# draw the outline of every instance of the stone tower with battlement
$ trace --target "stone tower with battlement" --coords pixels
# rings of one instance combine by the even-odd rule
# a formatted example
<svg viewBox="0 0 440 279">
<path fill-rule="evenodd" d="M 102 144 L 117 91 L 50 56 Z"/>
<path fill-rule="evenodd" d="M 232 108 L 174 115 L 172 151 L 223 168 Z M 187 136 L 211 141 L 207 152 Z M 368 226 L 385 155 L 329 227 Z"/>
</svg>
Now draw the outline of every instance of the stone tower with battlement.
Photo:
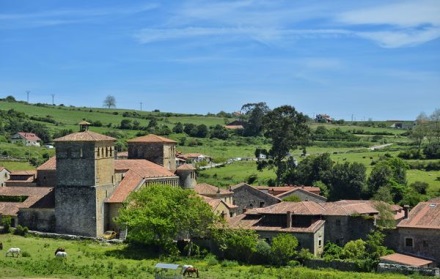
<svg viewBox="0 0 440 279">
<path fill-rule="evenodd" d="M 111 194 L 115 188 L 114 159 L 115 152 L 114 145 L 115 139 L 104 135 L 89 131 L 87 122 L 80 122 L 80 132 L 70 134 L 54 140 L 56 149 L 56 159 L 57 181 L 55 189 L 55 206 L 56 232 L 61 233 L 96 237 L 100 235 L 104 232 L 104 201 Z"/>
</svg>

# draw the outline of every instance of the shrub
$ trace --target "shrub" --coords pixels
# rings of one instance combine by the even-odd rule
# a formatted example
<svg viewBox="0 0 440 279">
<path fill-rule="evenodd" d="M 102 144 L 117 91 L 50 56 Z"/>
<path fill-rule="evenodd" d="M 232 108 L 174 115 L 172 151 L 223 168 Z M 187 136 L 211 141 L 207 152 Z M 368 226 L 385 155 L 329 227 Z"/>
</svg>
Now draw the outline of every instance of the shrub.
<svg viewBox="0 0 440 279">
<path fill-rule="evenodd" d="M 25 226 L 18 225 L 14 231 L 14 234 L 17 235 L 26 236 L 28 232 L 28 228 Z"/>
<path fill-rule="evenodd" d="M 26 251 L 23 251 L 22 253 L 22 257 L 31 257 L 30 253 Z"/>
</svg>

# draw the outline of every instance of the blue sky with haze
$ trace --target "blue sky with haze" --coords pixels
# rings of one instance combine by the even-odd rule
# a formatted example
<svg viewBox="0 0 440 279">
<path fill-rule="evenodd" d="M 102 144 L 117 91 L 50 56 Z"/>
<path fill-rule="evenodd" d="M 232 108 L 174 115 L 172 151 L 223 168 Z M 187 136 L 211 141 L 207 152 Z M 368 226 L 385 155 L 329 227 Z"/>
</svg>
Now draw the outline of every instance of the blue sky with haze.
<svg viewBox="0 0 440 279">
<path fill-rule="evenodd" d="M 440 104 L 440 0 L 394 1 L 373 0 L 357 1 L 350 0 L 314 1 L 174 1 L 72 1 L 26 0 L 20 1 L 0 0 L 0 97 L 13 96 L 18 100 L 26 100 L 29 89 L 29 103 L 52 103 L 52 95 L 55 104 L 94 107 L 102 107 L 106 95 L 114 95 L 118 108 L 150 111 L 156 109 L 167 112 L 198 113 L 236 112 L 246 103 L 265 102 L 272 108 L 287 104 L 310 116 L 320 113 L 326 113 L 337 119 L 360 120 L 415 119 L 420 112 L 431 114 Z"/>
</svg>

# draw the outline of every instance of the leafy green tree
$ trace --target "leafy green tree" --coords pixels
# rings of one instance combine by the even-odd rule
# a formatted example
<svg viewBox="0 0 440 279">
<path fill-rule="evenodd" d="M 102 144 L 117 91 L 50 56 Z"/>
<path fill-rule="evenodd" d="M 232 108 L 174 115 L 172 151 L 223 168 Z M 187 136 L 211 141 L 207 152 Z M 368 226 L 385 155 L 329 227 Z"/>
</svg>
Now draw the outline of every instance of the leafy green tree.
<svg viewBox="0 0 440 279">
<path fill-rule="evenodd" d="M 272 239 L 271 250 L 271 257 L 274 264 L 279 265 L 285 265 L 297 254 L 296 249 L 298 245 L 298 240 L 294 236 L 290 234 L 283 233 L 278 235 Z"/>
<path fill-rule="evenodd" d="M 327 260 L 340 259 L 342 255 L 342 252 L 343 248 L 332 242 L 327 242 L 324 247 L 324 249 L 323 258 Z"/>
<path fill-rule="evenodd" d="M 361 260 L 365 259 L 366 255 L 366 243 L 365 241 L 361 239 L 356 239 L 358 240 L 353 240 L 346 243 L 342 249 L 341 258 L 353 260 Z"/>
<path fill-rule="evenodd" d="M 363 164 L 355 162 L 352 163 L 346 162 L 342 164 L 336 164 L 333 168 L 331 174 L 330 193 L 329 200 L 354 199 L 360 199 L 365 188 L 366 182 L 366 168 Z"/>
<path fill-rule="evenodd" d="M 196 137 L 202 138 L 206 138 L 208 134 L 208 128 L 205 124 L 201 124 L 197 126 L 197 130 Z"/>
<path fill-rule="evenodd" d="M 239 229 L 232 229 L 225 227 L 212 230 L 212 237 L 222 253 L 224 258 L 231 260 L 236 260 L 249 263 L 251 259 L 257 248 L 258 236 L 256 232 L 251 230 Z"/>
<path fill-rule="evenodd" d="M 130 119 L 123 119 L 122 121 L 121 119 L 120 129 L 132 129 L 132 120 Z"/>
<path fill-rule="evenodd" d="M 182 133 L 184 132 L 184 128 L 182 123 L 181 122 L 177 122 L 179 123 L 176 123 L 172 130 L 174 134 L 175 133 Z"/>
<path fill-rule="evenodd" d="M 260 102 L 258 103 L 249 103 L 242 106 L 241 110 L 243 119 L 247 121 L 244 122 L 244 127 L 243 136 L 260 136 L 263 129 L 263 118 L 267 112 L 271 111 L 265 102 Z"/>
<path fill-rule="evenodd" d="M 389 158 L 380 160 L 373 168 L 368 179 L 368 191 L 370 196 L 374 195 L 380 187 L 385 186 L 394 186 L 397 184 L 402 185 L 406 185 L 406 171 L 408 167 L 404 161 L 398 158 Z M 398 190 L 397 188 L 393 190 Z"/>
<path fill-rule="evenodd" d="M 277 185 L 279 185 L 283 175 L 287 170 L 284 160 L 289 156 L 289 152 L 299 146 L 305 147 L 308 143 L 310 135 L 310 130 L 306 122 L 306 118 L 303 114 L 296 111 L 294 107 L 285 105 L 268 112 L 263 118 L 264 136 L 271 139 L 271 147 L 269 151 L 269 154 L 273 159 L 266 162 L 263 167 L 275 168 L 275 172 L 277 177 Z"/>
<path fill-rule="evenodd" d="M 212 128 L 210 132 L 210 138 L 214 138 L 226 140 L 227 138 L 228 140 L 229 134 L 227 130 L 224 126 L 218 124 Z"/>
<path fill-rule="evenodd" d="M 173 240 L 182 238 L 191 239 L 196 236 L 201 237 L 206 235 L 210 226 L 216 221 L 215 217 L 209 205 L 196 195 L 194 191 L 186 190 L 179 187 L 174 187 L 166 185 L 154 185 L 147 186 L 136 192 L 132 193 L 120 211 L 116 221 L 122 226 L 127 226 L 128 230 L 128 237 L 131 241 L 159 247 L 163 251 L 170 252 L 174 247 Z"/>
</svg>

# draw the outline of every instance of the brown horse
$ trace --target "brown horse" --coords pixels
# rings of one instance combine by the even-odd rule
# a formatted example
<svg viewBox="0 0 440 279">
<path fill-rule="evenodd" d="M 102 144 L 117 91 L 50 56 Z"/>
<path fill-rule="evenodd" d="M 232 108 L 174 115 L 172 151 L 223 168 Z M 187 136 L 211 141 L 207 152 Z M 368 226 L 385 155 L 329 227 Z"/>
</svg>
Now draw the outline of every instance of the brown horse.
<svg viewBox="0 0 440 279">
<path fill-rule="evenodd" d="M 197 268 L 193 267 L 189 267 L 185 269 L 183 273 L 183 276 L 187 275 L 188 277 L 192 277 L 193 274 L 196 274 L 196 277 L 199 278 L 199 272 Z"/>
</svg>

